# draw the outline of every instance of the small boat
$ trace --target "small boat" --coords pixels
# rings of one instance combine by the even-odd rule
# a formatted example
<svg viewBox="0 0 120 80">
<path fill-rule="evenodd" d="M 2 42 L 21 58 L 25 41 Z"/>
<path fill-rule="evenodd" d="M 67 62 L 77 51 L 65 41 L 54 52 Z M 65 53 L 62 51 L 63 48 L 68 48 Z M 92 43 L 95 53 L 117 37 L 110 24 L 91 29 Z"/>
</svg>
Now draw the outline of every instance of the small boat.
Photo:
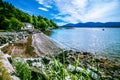
<svg viewBox="0 0 120 80">
<path fill-rule="evenodd" d="M 101 30 L 104 31 L 104 29 Z"/>
</svg>

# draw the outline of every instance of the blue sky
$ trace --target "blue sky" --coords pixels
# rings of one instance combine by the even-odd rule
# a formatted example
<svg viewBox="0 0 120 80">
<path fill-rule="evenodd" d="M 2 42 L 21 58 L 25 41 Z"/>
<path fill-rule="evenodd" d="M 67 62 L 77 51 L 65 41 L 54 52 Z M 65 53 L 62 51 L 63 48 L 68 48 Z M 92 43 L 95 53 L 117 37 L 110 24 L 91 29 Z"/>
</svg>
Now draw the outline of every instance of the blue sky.
<svg viewBox="0 0 120 80">
<path fill-rule="evenodd" d="M 2 1 L 7 1 L 11 3 L 16 7 L 22 10 L 23 11 L 28 13 L 32 15 L 40 15 L 49 19 L 51 19 L 57 23 L 59 25 L 61 25 L 69 23 L 87 22 L 120 22 L 120 0 L 4 0 Z"/>
</svg>

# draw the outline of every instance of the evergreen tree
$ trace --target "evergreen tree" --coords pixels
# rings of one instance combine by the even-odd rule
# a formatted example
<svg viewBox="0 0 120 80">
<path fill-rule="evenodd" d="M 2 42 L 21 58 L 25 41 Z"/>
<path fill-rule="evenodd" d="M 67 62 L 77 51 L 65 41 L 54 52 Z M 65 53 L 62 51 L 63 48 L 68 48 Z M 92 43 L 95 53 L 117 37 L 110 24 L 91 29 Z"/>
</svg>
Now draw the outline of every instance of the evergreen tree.
<svg viewBox="0 0 120 80">
<path fill-rule="evenodd" d="M 43 18 L 41 21 L 41 30 L 44 31 L 48 28 L 48 26 L 46 22 L 45 22 Z"/>
<path fill-rule="evenodd" d="M 24 26 L 22 22 L 21 22 L 17 19 L 13 17 L 13 18 L 10 19 L 10 24 L 9 29 L 18 30 L 20 30 L 22 26 L 23 27 Z"/>
<path fill-rule="evenodd" d="M 32 18 L 34 27 L 35 26 L 37 26 L 38 20 L 37 22 L 37 17 L 33 15 Z"/>
<path fill-rule="evenodd" d="M 9 29 L 10 25 L 10 20 L 6 18 L 1 22 L 0 30 L 1 29 L 5 30 Z"/>
</svg>

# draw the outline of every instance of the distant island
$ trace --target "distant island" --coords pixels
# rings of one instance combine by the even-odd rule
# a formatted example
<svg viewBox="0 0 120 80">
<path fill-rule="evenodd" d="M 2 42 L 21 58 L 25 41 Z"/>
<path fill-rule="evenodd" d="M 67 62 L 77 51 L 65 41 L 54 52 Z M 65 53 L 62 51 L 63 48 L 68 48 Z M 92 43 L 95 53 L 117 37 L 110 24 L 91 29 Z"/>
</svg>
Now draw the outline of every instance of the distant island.
<svg viewBox="0 0 120 80">
<path fill-rule="evenodd" d="M 88 22 L 84 23 L 78 23 L 76 24 L 70 23 L 62 26 L 65 27 L 89 27 L 91 28 L 94 27 L 92 28 L 96 27 L 109 28 L 120 28 L 120 22 L 108 22 L 104 23 L 98 22 Z"/>
</svg>

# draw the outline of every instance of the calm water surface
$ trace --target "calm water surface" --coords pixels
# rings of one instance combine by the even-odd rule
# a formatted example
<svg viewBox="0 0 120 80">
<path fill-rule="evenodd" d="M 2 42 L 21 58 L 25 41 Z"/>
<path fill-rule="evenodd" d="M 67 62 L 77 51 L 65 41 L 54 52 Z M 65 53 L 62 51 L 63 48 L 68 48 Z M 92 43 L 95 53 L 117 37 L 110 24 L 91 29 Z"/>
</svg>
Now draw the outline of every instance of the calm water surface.
<svg viewBox="0 0 120 80">
<path fill-rule="evenodd" d="M 120 28 L 104 28 L 104 30 L 101 28 L 74 28 L 70 29 L 60 28 L 62 29 L 57 29 L 53 30 L 51 35 L 49 36 L 52 38 L 73 49 L 75 49 L 81 51 L 85 51 L 99 54 L 100 55 L 108 56 L 111 57 L 115 57 L 120 58 Z"/>
</svg>

